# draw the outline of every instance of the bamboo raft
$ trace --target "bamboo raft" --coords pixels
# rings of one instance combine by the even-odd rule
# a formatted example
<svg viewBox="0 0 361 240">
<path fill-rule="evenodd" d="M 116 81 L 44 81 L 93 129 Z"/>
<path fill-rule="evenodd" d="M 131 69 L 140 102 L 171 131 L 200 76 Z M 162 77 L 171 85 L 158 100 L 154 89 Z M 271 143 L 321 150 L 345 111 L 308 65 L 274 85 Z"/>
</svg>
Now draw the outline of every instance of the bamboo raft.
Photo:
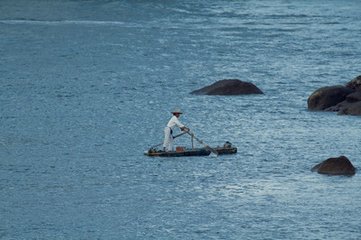
<svg viewBox="0 0 361 240">
<path fill-rule="evenodd" d="M 153 157 L 172 157 L 193 156 L 207 156 L 211 154 L 212 153 L 209 147 L 195 148 L 190 148 L 190 149 L 182 147 L 176 147 L 176 151 L 171 151 L 165 152 L 167 151 L 159 150 L 154 148 L 150 148 L 148 151 L 144 152 L 145 155 Z M 218 155 L 230 154 L 234 154 L 237 153 L 237 148 L 233 146 L 230 142 L 227 141 L 222 147 L 218 146 L 219 147 L 210 148 L 213 150 L 217 151 Z"/>
</svg>

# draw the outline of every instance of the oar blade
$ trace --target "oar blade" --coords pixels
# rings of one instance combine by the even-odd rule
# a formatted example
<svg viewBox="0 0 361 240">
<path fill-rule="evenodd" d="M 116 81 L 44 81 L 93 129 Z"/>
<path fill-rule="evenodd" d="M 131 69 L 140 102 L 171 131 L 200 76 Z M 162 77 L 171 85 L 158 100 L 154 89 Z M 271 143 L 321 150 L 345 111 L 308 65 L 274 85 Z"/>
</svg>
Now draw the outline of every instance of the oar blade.
<svg viewBox="0 0 361 240">
<path fill-rule="evenodd" d="M 195 136 L 194 134 L 189 132 L 188 130 L 187 132 L 188 134 L 195 139 L 200 143 L 205 146 L 205 148 L 209 150 L 211 152 L 210 155 L 212 156 L 216 156 L 216 157 L 218 156 L 218 152 L 214 149 L 210 147 L 210 146 L 206 144 L 201 140 L 196 137 Z"/>
<path fill-rule="evenodd" d="M 218 157 L 218 152 L 214 149 L 208 146 L 207 145 L 207 149 L 211 151 L 210 156 L 214 157 Z"/>
</svg>

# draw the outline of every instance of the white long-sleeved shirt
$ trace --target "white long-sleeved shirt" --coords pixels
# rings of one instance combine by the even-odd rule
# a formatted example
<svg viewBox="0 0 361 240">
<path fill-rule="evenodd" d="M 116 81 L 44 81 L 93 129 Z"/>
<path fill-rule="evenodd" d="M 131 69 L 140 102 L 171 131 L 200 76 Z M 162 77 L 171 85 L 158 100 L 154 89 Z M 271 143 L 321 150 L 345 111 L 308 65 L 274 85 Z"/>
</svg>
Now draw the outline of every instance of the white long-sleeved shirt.
<svg viewBox="0 0 361 240">
<path fill-rule="evenodd" d="M 177 127 L 181 128 L 185 126 L 180 122 L 176 116 L 173 116 L 168 123 L 167 126 L 168 127 L 172 129 L 176 126 L 179 126 Z"/>
</svg>

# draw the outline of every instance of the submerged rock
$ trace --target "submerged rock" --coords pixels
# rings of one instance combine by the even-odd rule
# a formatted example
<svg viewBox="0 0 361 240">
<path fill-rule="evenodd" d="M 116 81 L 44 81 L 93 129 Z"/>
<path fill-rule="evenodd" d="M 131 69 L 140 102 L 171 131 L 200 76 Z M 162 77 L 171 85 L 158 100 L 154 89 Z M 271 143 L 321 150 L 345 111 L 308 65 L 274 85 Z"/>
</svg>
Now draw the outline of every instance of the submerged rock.
<svg viewBox="0 0 361 240">
<path fill-rule="evenodd" d="M 236 79 L 227 79 L 223 80 L 220 80 L 213 84 L 191 92 L 191 94 L 204 95 L 232 95 L 253 94 L 263 94 L 263 92 L 256 86 L 252 83 L 246 82 Z"/>
<path fill-rule="evenodd" d="M 348 158 L 344 156 L 334 158 L 330 158 L 314 166 L 311 170 L 312 172 L 316 171 L 321 174 L 336 175 L 354 175 L 356 171 L 355 167 L 352 164 Z"/>
</svg>

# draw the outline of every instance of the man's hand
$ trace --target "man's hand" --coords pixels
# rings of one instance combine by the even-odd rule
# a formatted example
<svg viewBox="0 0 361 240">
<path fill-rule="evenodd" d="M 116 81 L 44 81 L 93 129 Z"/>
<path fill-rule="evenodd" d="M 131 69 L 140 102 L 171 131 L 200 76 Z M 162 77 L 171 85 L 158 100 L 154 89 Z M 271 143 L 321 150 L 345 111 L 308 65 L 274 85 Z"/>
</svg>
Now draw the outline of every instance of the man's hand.
<svg viewBox="0 0 361 240">
<path fill-rule="evenodd" d="M 181 131 L 189 132 L 190 130 L 190 129 L 186 127 L 183 127 L 179 129 L 183 130 Z"/>
</svg>

